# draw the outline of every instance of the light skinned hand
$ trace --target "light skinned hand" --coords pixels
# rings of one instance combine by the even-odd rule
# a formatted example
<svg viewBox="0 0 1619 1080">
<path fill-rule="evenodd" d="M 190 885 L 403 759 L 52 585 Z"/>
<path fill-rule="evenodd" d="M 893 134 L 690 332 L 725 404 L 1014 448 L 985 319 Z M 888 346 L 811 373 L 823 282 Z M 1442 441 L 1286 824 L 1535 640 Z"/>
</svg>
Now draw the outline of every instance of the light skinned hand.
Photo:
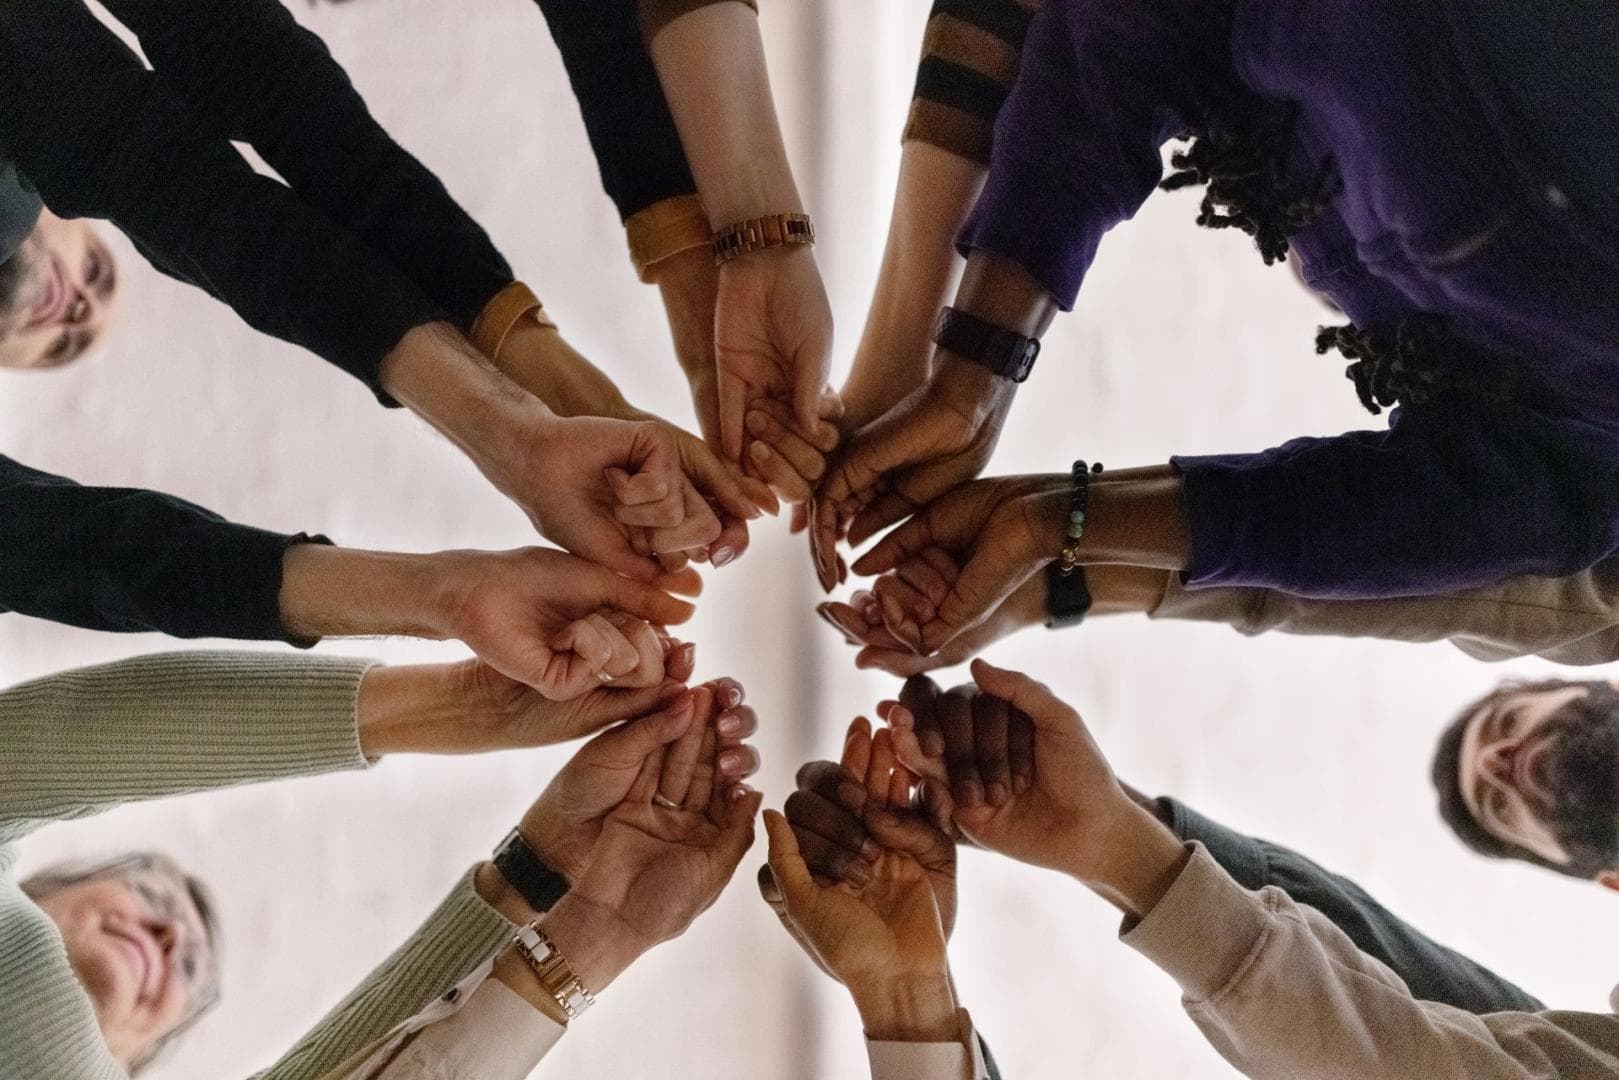
<svg viewBox="0 0 1619 1080">
<path fill-rule="evenodd" d="M 790 406 L 800 432 L 816 431 L 820 404 L 828 383 L 833 331 L 831 308 L 811 248 L 804 246 L 789 246 L 750 252 L 720 265 L 716 309 L 715 349 L 721 442 L 725 458 L 743 465 L 746 416 L 751 405 L 762 399 L 774 399 Z"/>
<path fill-rule="evenodd" d="M 991 457 L 1015 391 L 1015 385 L 980 366 L 943 354 L 931 379 L 874 422 L 849 436 L 834 459 L 813 500 L 810 528 L 811 548 L 819 580 L 826 591 L 837 585 L 836 544 L 842 538 L 857 546 L 886 527 L 899 522 L 960 485 L 977 477 Z"/>
<path fill-rule="evenodd" d="M 935 883 L 921 863 L 909 853 L 886 848 L 872 864 L 869 878 L 859 884 L 849 881 L 818 883 L 804 859 L 795 829 L 781 813 L 767 812 L 765 818 L 770 847 L 769 867 L 780 896 L 778 913 L 791 933 L 821 967 L 860 996 L 868 987 L 921 980 L 948 980 L 946 938 L 935 897 Z M 901 813 L 910 805 L 911 776 L 896 763 L 886 729 L 872 735 L 868 724 L 851 728 L 850 739 L 862 745 L 846 749 L 845 762 L 865 756 L 866 815 Z"/>
<path fill-rule="evenodd" d="M 638 953 L 679 935 L 716 899 L 753 841 L 753 823 L 763 797 L 724 773 L 715 694 L 700 688 L 692 694 L 692 708 L 686 719 L 658 732 L 656 745 L 647 747 L 627 792 L 603 819 L 580 876 L 570 879 L 570 893 L 599 910 L 611 912 L 618 934 Z M 680 794 L 674 809 L 653 801 L 662 787 Z M 685 753 L 685 744 L 695 744 L 696 754 Z"/>
<path fill-rule="evenodd" d="M 656 587 L 635 581 L 580 558 L 541 547 L 504 552 L 450 552 L 439 554 L 441 599 L 435 606 L 444 611 L 442 633 L 462 640 L 497 671 L 557 700 L 567 700 L 599 685 L 602 673 L 627 686 L 655 685 L 664 679 L 663 650 L 656 627 L 685 622 L 693 607 Z"/>
<path fill-rule="evenodd" d="M 768 398 L 757 398 L 749 405 L 745 419 L 746 437 L 745 462 L 750 473 L 766 482 L 782 500 L 796 505 L 807 502 L 825 471 L 827 455 L 836 448 L 841 438 L 838 422 L 842 414 L 842 401 L 828 390 L 823 394 L 817 406 L 818 418 L 812 429 L 803 430 L 787 404 Z"/>
<path fill-rule="evenodd" d="M 705 547 L 719 537 L 720 523 L 704 501 L 690 488 L 682 470 L 678 443 L 668 430 L 656 423 L 583 416 L 565 418 L 549 415 L 531 426 L 516 452 L 522 463 L 502 488 L 525 508 L 540 533 L 569 551 L 640 581 L 653 581 L 666 570 L 650 553 Z M 656 530 L 655 539 L 649 540 L 637 530 Z"/>
<path fill-rule="evenodd" d="M 982 624 L 1031 578 L 1062 553 L 1070 480 L 1058 474 L 989 478 L 960 486 L 933 502 L 880 541 L 853 563 L 855 574 L 883 576 L 874 587 L 889 633 L 920 656 L 932 655 Z M 900 573 L 901 567 L 926 587 L 919 588 Z M 935 548 L 949 558 L 945 561 L 926 554 Z M 925 599 L 931 592 L 938 600 Z"/>
<path fill-rule="evenodd" d="M 817 614 L 859 650 L 854 658 L 857 669 L 875 668 L 903 678 L 963 663 L 997 641 L 1027 627 L 1044 624 L 1047 617 L 1047 587 L 1045 573 L 1034 573 L 979 624 L 954 637 L 935 653 L 921 656 L 889 629 L 889 625 L 919 627 L 931 623 L 961 574 L 955 559 L 941 548 L 928 548 L 877 579 L 873 589 L 856 591 L 847 602 L 829 601 L 817 605 Z"/>
<path fill-rule="evenodd" d="M 719 772 L 707 781 L 731 791 L 758 768 L 758 754 L 744 742 L 756 732 L 757 719 L 752 709 L 743 705 L 744 690 L 735 680 L 723 678 L 665 697 L 635 718 L 603 732 L 585 744 L 556 775 L 522 818 L 518 831 L 547 864 L 572 883 L 580 881 L 608 818 L 628 797 L 651 757 L 661 761 L 665 750 L 693 732 L 698 745 L 712 736 L 710 764 L 719 763 Z"/>
</svg>

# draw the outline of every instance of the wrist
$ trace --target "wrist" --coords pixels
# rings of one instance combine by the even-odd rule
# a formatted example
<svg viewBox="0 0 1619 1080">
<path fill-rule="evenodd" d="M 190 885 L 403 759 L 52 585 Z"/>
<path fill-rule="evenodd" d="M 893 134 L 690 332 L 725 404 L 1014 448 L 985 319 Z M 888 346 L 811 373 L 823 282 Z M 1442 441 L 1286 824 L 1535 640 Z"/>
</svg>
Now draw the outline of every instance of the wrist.
<svg viewBox="0 0 1619 1080">
<path fill-rule="evenodd" d="M 949 402 L 976 426 L 980 426 L 991 416 L 1006 410 L 1016 396 L 1018 384 L 971 360 L 941 349 L 936 353 L 930 378 L 930 388 Z"/>
<path fill-rule="evenodd" d="M 285 549 L 279 607 L 283 628 L 294 639 L 316 639 L 329 636 L 405 635 L 432 638 L 445 637 L 434 608 L 433 556 L 368 551 L 314 544 L 298 544 Z"/>
<path fill-rule="evenodd" d="M 851 982 L 849 986 L 868 1038 L 875 1041 L 918 1042 L 952 1042 L 959 1037 L 958 1008 L 948 971 L 942 971 L 929 975 L 910 975 L 902 978 Z"/>
<path fill-rule="evenodd" d="M 1111 820 L 1086 827 L 1084 835 L 1065 842 L 1062 848 L 1071 854 L 1063 870 L 1119 909 L 1127 917 L 1138 920 L 1150 913 L 1172 885 L 1187 862 L 1188 850 L 1183 842 L 1151 812 L 1121 793 Z"/>
<path fill-rule="evenodd" d="M 615 383 L 568 343 L 554 327 L 526 320 L 509 332 L 496 364 L 513 382 L 542 401 L 549 410 L 562 417 L 586 415 L 618 417 L 628 406 Z"/>
<path fill-rule="evenodd" d="M 639 937 L 614 911 L 574 892 L 569 892 L 537 920 L 565 957 L 584 986 L 594 994 L 603 991 L 647 949 Z"/>
<path fill-rule="evenodd" d="M 491 860 L 479 864 L 474 872 L 473 885 L 480 898 L 515 926 L 524 925 L 538 917 L 538 913 L 533 910 L 520 893 L 500 872 Z"/>
<path fill-rule="evenodd" d="M 457 753 L 480 748 L 469 744 L 468 735 L 490 728 L 476 695 L 467 692 L 466 665 L 430 665 L 375 666 L 362 677 L 356 705 L 361 751 L 370 759 L 398 753 Z"/>
</svg>

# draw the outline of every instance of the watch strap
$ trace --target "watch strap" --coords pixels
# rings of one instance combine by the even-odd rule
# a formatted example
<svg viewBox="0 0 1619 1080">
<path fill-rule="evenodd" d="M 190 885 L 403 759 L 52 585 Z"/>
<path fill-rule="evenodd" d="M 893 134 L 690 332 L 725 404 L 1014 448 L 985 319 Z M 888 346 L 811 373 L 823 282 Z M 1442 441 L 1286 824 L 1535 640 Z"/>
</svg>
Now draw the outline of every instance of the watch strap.
<svg viewBox="0 0 1619 1080">
<path fill-rule="evenodd" d="M 1080 624 L 1092 605 L 1092 598 L 1087 585 L 1085 568 L 1077 565 L 1071 573 L 1062 573 L 1062 562 L 1054 561 L 1046 566 L 1047 590 L 1047 627 L 1053 629 L 1064 628 Z"/>
<path fill-rule="evenodd" d="M 585 987 L 567 960 L 546 932 L 536 923 L 529 923 L 518 930 L 513 938 L 513 943 L 535 974 L 543 990 L 554 999 L 570 1021 L 578 1018 L 595 1003 L 594 995 Z"/>
<path fill-rule="evenodd" d="M 496 850 L 492 861 L 505 880 L 522 895 L 532 910 L 541 913 L 548 911 L 570 889 L 567 880 L 543 861 L 515 827 Z"/>
<path fill-rule="evenodd" d="M 939 348 L 985 367 L 995 374 L 1017 383 L 1027 381 L 1040 350 L 1040 341 L 992 323 L 956 308 L 948 306 L 942 309 L 935 326 L 934 341 Z"/>
<path fill-rule="evenodd" d="M 716 231 L 713 240 L 716 266 L 753 251 L 785 245 L 813 245 L 815 238 L 813 223 L 808 215 L 800 212 L 789 212 L 748 219 L 730 224 Z"/>
</svg>

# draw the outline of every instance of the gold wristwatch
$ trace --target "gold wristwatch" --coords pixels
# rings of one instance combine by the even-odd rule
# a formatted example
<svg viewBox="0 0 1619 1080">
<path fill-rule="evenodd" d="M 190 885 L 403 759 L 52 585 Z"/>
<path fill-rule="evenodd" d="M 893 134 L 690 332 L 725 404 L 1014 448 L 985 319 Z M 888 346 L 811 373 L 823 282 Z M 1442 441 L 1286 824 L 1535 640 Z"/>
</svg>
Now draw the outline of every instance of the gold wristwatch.
<svg viewBox="0 0 1619 1080">
<path fill-rule="evenodd" d="M 535 973 L 544 991 L 553 997 L 570 1021 L 576 1019 L 595 1003 L 594 996 L 585 987 L 566 959 L 543 929 L 536 923 L 530 923 L 518 930 L 513 939 L 513 943 Z"/>
<path fill-rule="evenodd" d="M 772 247 L 788 245 L 813 245 L 815 237 L 812 221 L 806 213 L 791 212 L 763 216 L 730 224 L 716 231 L 713 241 L 716 266 L 749 252 Z"/>
</svg>

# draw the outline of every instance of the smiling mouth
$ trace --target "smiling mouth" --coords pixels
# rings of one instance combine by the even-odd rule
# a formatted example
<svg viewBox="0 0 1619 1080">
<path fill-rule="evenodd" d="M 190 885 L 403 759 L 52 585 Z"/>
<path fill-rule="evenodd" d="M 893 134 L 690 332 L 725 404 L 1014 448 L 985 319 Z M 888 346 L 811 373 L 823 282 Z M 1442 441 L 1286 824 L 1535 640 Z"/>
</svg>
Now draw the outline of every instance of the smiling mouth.
<svg viewBox="0 0 1619 1080">
<path fill-rule="evenodd" d="M 59 261 L 53 256 L 49 256 L 50 272 L 44 290 L 25 327 L 32 328 L 57 322 L 65 312 L 67 305 L 67 291 L 66 283 Z"/>
</svg>

